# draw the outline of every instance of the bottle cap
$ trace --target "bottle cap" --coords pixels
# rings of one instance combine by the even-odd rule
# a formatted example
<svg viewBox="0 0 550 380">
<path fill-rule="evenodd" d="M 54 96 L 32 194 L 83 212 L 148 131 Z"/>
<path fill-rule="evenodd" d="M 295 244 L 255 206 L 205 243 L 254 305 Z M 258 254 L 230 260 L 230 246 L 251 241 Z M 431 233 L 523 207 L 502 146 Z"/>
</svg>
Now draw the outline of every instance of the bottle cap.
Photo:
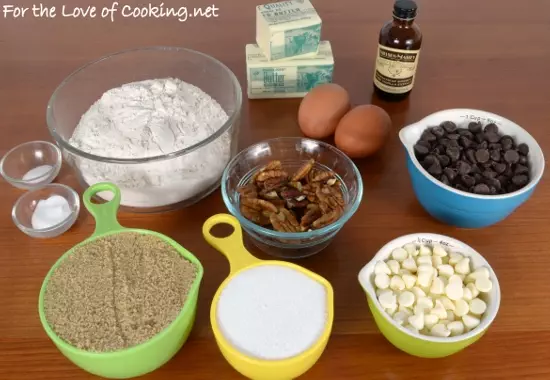
<svg viewBox="0 0 550 380">
<path fill-rule="evenodd" d="M 394 5 L 394 9 L 393 13 L 395 17 L 402 19 L 415 19 L 417 12 L 417 4 L 412 0 L 397 0 Z"/>
</svg>

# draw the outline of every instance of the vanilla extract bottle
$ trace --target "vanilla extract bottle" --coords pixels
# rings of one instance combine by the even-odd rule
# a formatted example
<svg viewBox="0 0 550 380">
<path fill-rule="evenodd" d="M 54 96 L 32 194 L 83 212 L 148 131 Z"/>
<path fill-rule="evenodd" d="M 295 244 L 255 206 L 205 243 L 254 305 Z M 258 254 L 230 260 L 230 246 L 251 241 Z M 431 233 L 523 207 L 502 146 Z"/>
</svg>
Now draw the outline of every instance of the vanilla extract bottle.
<svg viewBox="0 0 550 380">
<path fill-rule="evenodd" d="M 375 65 L 374 80 L 374 89 L 377 96 L 383 100 L 394 101 L 402 100 L 408 97 L 414 85 L 422 40 L 422 34 L 415 20 L 417 13 L 417 4 L 412 0 L 397 0 L 394 5 L 393 19 L 385 24 L 380 30 L 378 47 Z"/>
</svg>

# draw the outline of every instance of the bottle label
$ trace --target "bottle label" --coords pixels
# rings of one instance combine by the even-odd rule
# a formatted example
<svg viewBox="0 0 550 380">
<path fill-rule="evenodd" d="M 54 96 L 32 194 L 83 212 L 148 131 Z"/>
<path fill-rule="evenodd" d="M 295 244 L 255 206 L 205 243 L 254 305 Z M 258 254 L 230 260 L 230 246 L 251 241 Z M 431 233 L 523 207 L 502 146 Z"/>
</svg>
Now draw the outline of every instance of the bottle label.
<svg viewBox="0 0 550 380">
<path fill-rule="evenodd" d="M 388 93 L 397 94 L 405 93 L 409 91 L 413 88 L 420 50 L 406 50 L 390 48 L 379 44 L 375 66 L 374 80 L 374 84 L 381 90 Z"/>
</svg>

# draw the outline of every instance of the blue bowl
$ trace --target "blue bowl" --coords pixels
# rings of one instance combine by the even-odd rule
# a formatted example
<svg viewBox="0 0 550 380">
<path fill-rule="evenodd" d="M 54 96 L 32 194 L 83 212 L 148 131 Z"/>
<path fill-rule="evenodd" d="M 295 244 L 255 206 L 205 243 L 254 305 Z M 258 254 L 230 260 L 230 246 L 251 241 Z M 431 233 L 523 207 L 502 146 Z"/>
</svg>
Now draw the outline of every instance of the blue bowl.
<svg viewBox="0 0 550 380">
<path fill-rule="evenodd" d="M 452 109 L 438 112 L 430 115 L 416 123 L 403 128 L 399 134 L 401 140 L 407 152 L 407 166 L 416 197 L 425 210 L 432 216 L 441 222 L 458 227 L 467 228 L 481 228 L 495 224 L 505 219 L 531 196 L 540 180 L 544 171 L 545 164 L 543 152 L 534 138 L 525 130 L 515 123 L 498 115 L 483 111 L 471 109 Z M 457 190 L 440 182 L 429 174 L 421 165 L 415 156 L 413 147 L 425 129 L 438 125 L 444 121 L 452 121 L 460 127 L 466 127 L 471 121 L 479 121 L 484 124 L 491 123 L 497 124 L 501 132 L 511 136 L 518 142 L 527 144 L 530 148 L 529 161 L 531 166 L 530 183 L 521 189 L 511 193 L 499 195 L 478 195 Z"/>
<path fill-rule="evenodd" d="M 342 152 L 336 148 L 324 142 L 298 137 L 282 137 L 261 142 L 248 147 L 235 156 L 228 164 L 222 176 L 221 189 L 223 200 L 229 212 L 238 219 L 243 229 L 251 239 L 252 243 L 267 254 L 284 259 L 293 259 L 307 257 L 315 254 L 326 248 L 344 225 L 356 212 L 361 202 L 363 194 L 363 185 L 361 176 L 355 164 Z M 316 169 L 333 170 L 343 186 L 344 200 L 346 204 L 343 215 L 335 222 L 319 229 L 306 232 L 281 232 L 259 226 L 245 218 L 240 212 L 238 188 L 249 182 L 255 172 L 272 160 L 280 160 L 284 168 L 291 172 L 297 169 L 311 158 L 316 159 Z"/>
</svg>

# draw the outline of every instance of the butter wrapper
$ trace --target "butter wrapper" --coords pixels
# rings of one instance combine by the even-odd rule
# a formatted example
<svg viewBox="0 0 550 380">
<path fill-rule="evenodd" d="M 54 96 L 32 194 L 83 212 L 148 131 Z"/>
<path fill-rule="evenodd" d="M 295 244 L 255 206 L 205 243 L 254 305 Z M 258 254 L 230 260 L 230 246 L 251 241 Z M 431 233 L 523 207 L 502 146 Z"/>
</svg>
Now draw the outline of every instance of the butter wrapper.
<svg viewBox="0 0 550 380">
<path fill-rule="evenodd" d="M 262 53 L 262 49 L 256 44 L 246 44 L 247 82 L 248 95 L 250 99 L 258 98 L 279 98 L 302 97 L 313 88 L 318 85 L 332 82 L 334 66 L 334 61 L 330 41 L 321 41 L 318 53 L 315 57 L 283 61 L 271 61 Z"/>
<path fill-rule="evenodd" d="M 263 51 L 268 60 L 279 60 L 292 59 L 300 57 L 312 57 L 317 55 L 321 37 L 321 19 L 309 0 L 291 0 L 256 6 L 256 42 Z"/>
</svg>

